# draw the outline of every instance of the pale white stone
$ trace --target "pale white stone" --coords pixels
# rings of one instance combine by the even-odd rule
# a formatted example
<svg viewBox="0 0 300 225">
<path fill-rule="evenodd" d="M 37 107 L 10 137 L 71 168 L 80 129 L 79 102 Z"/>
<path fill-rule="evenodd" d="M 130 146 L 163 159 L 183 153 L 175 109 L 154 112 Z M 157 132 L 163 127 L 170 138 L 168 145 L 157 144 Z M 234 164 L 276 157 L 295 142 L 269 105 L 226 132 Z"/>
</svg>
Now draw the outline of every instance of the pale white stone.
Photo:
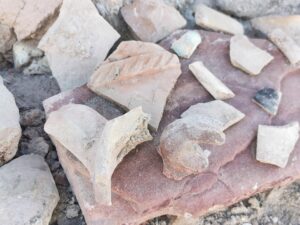
<svg viewBox="0 0 300 225">
<path fill-rule="evenodd" d="M 240 23 L 235 19 L 229 16 L 211 8 L 210 8 L 203 4 L 197 4 L 196 7 L 195 12 L 195 16 L 196 24 L 202 27 L 211 29 L 217 31 L 222 31 L 231 34 L 242 34 L 244 33 L 244 29 L 241 23 Z"/>
<path fill-rule="evenodd" d="M 112 120 L 108 121 L 94 110 L 87 106 L 76 104 L 69 104 L 50 114 L 47 120 L 44 128 L 51 138 L 57 141 L 75 156 L 87 169 L 93 181 L 95 198 L 98 204 L 111 205 L 111 177 L 115 169 L 125 156 L 139 144 L 145 141 L 151 140 L 152 138 L 147 128 L 150 117 L 148 114 L 143 113 L 141 107 L 136 108 L 123 115 Z"/>
<path fill-rule="evenodd" d="M 291 64 L 295 65 L 296 64 L 300 61 L 300 46 L 286 33 L 282 30 L 278 28 L 274 30 L 268 35 L 271 41 L 281 50 L 283 54 L 287 57 Z"/>
<path fill-rule="evenodd" d="M 54 76 L 57 80 L 62 91 L 80 86 L 87 82 L 97 65 L 103 61 L 110 49 L 120 36 L 99 14 L 91 0 L 64 0 L 58 18 L 41 40 L 38 47 L 45 51 L 50 67 Z"/>
<path fill-rule="evenodd" d="M 0 75 L 0 131 L 0 166 L 14 157 L 17 151 L 18 145 L 21 135 L 21 128 L 19 122 L 20 117 L 18 108 L 15 102 L 15 99 L 11 92 L 4 86 L 2 79 Z"/>
<path fill-rule="evenodd" d="M 177 40 L 175 40 L 172 44 L 171 49 L 179 56 L 185 58 L 190 58 L 190 57 L 193 53 L 197 47 L 202 41 L 202 39 L 198 31 L 189 31 L 184 34 Z"/>
<path fill-rule="evenodd" d="M 14 44 L 13 49 L 14 64 L 15 68 L 20 68 L 29 64 L 33 58 L 40 57 L 42 57 L 44 53 L 43 52 L 43 51 L 37 48 L 37 43 L 34 41 L 19 41 Z"/>
<path fill-rule="evenodd" d="M 0 168 L 0 225 L 49 225 L 53 211 L 59 200 L 58 192 L 54 181 L 50 171 L 46 163 L 42 157 L 35 155 L 26 155 L 18 158 L 5 165 Z"/>
<path fill-rule="evenodd" d="M 204 87 L 215 99 L 222 100 L 233 98 L 235 95 L 226 85 L 207 69 L 201 61 L 197 61 L 189 65 L 189 68 L 192 72 L 196 78 Z"/>
<path fill-rule="evenodd" d="M 250 41 L 246 36 L 242 35 L 236 35 L 231 38 L 230 43 L 230 58 L 232 65 L 238 68 L 251 75 L 257 75 L 261 72 L 263 68 L 273 60 L 273 56 L 271 55 L 267 52 L 259 48 Z"/>
<path fill-rule="evenodd" d="M 299 138 L 299 122 L 292 122 L 288 124 L 283 126 L 275 126 L 259 125 L 258 130 L 257 140 L 256 159 L 261 162 L 275 165 L 282 168 L 286 168 L 289 158 L 289 157 L 293 150 Z"/>
</svg>

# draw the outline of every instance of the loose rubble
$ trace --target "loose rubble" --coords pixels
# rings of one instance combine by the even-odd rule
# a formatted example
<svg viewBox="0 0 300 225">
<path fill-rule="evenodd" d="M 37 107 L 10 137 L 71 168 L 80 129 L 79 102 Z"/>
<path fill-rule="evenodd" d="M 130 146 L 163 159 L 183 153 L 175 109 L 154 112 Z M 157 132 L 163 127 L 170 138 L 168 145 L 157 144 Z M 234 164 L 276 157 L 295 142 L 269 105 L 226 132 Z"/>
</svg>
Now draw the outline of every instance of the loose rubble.
<svg viewBox="0 0 300 225">
<path fill-rule="evenodd" d="M 288 59 L 292 65 L 294 65 L 300 62 L 300 46 L 288 35 L 285 32 L 278 28 L 274 30 L 268 35 L 270 39 L 282 52 Z"/>
<path fill-rule="evenodd" d="M 151 115 L 150 125 L 156 130 L 159 125 L 168 96 L 175 84 L 178 78 L 181 73 L 180 64 L 177 56 L 165 50 L 156 44 L 136 41 L 123 41 L 118 47 L 108 58 L 103 64 L 101 64 L 91 77 L 87 85 L 92 91 L 113 101 L 127 109 L 132 109 L 142 105 L 143 111 Z"/>
<path fill-rule="evenodd" d="M 141 143 L 152 139 L 147 128 L 149 116 L 143 113 L 141 107 L 132 110 L 126 114 L 115 119 L 108 121 L 94 110 L 84 105 L 70 104 L 63 107 L 57 111 L 50 114 L 45 126 L 45 131 L 50 135 L 52 139 L 57 141 L 72 153 L 88 170 L 94 185 L 94 196 L 97 203 L 107 205 L 111 205 L 111 177 L 116 167 L 128 153 Z"/>
<path fill-rule="evenodd" d="M 0 97 L 1 95 L 0 102 L 0 166 L 10 160 L 14 157 L 16 153 L 18 148 L 18 144 L 21 136 L 21 128 L 19 122 L 20 117 L 18 108 L 15 102 L 15 98 L 12 94 L 4 85 L 2 77 L 0 75 Z"/>
<path fill-rule="evenodd" d="M 294 148 L 299 138 L 299 133 L 300 131 L 299 126 L 299 122 L 293 122 L 283 126 L 275 126 L 259 125 L 258 130 L 257 140 L 256 159 L 261 162 L 275 165 L 282 168 L 285 168 L 288 162 L 290 155 Z"/>
<path fill-rule="evenodd" d="M 203 4 L 197 4 L 195 7 L 195 18 L 196 24 L 204 28 L 213 29 L 211 30 L 225 32 L 231 34 L 242 34 L 244 33 L 244 29 L 242 25 L 235 19 L 227 15 L 213 9 Z"/>
<path fill-rule="evenodd" d="M 181 28 L 185 26 L 187 22 L 181 14 L 173 7 L 166 4 L 161 0 L 146 0 L 148 1 L 140 0 L 134 0 L 132 4 L 124 6 L 121 10 L 122 15 L 125 21 L 129 26 L 131 30 L 138 40 L 149 42 L 157 42 L 164 38 L 170 34 L 174 31 Z"/>
<path fill-rule="evenodd" d="M 276 115 L 278 110 L 281 99 L 282 93 L 271 88 L 265 88 L 260 90 L 256 93 L 256 94 L 253 99 L 254 102 L 264 110 L 270 114 L 274 116 Z"/>
<path fill-rule="evenodd" d="M 261 49 L 254 45 L 246 36 L 242 35 L 236 35 L 231 38 L 230 43 L 230 58 L 232 65 L 242 70 L 251 75 L 256 75 L 260 74 L 263 68 L 267 65 L 273 60 L 273 56 L 268 53 L 268 52 Z"/>
<path fill-rule="evenodd" d="M 104 60 L 108 52 L 115 42 L 119 39 L 120 35 L 101 17 L 93 4 L 90 0 L 65 0 L 61 7 L 59 16 L 55 22 L 43 37 L 38 46 L 41 50 L 45 51 L 51 70 L 59 85 L 62 91 L 74 88 L 82 85 L 88 81 L 96 66 Z M 81 14 L 77 14 L 80 10 Z"/>
<path fill-rule="evenodd" d="M 200 43 L 201 43 L 202 39 L 200 35 L 197 31 L 188 31 L 177 40 L 175 40 L 172 44 L 171 48 L 178 56 L 189 59 L 193 53 Z"/>
<path fill-rule="evenodd" d="M 176 120 L 168 125 L 164 130 L 161 136 L 159 149 L 158 151 L 162 158 L 164 166 L 163 171 L 164 175 L 171 179 L 180 180 L 189 175 L 198 173 L 205 171 L 209 165 L 209 160 L 210 150 L 201 148 L 201 144 L 218 145 L 223 145 L 225 142 L 225 135 L 223 131 L 241 120 L 245 115 L 233 107 L 222 101 L 217 100 L 206 103 L 199 103 L 190 107 L 190 108 L 181 115 L 181 119 Z"/>
<path fill-rule="evenodd" d="M 1 198 L 0 205 L 0 224 L 11 225 L 22 225 L 26 224 L 35 225 L 48 225 L 50 221 L 52 213 L 59 200 L 58 192 L 50 171 L 42 157 L 35 155 L 31 155 L 27 156 L 22 156 L 1 167 L 0 170 L 0 194 Z"/>
<path fill-rule="evenodd" d="M 189 68 L 197 79 L 213 97 L 218 100 L 223 100 L 231 98 L 233 98 L 235 95 L 224 83 L 217 78 L 205 67 L 201 61 L 197 61 L 189 65 Z"/>
</svg>

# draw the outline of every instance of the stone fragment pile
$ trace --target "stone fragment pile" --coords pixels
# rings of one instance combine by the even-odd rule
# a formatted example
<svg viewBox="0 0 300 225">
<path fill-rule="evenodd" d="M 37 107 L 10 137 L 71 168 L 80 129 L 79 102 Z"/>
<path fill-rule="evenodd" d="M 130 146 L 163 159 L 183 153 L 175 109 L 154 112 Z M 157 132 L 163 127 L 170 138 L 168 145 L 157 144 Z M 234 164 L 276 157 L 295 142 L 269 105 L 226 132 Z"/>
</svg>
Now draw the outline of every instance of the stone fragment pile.
<svg viewBox="0 0 300 225">
<path fill-rule="evenodd" d="M 45 100 L 43 104 L 46 114 L 45 131 L 55 145 L 59 159 L 78 201 L 88 225 L 104 225 L 139 224 L 154 217 L 166 214 L 178 216 L 177 224 L 185 224 L 184 216 L 194 219 L 205 214 L 228 206 L 264 190 L 286 184 L 300 178 L 300 156 L 299 127 L 300 115 L 299 92 L 300 31 L 298 25 L 300 16 L 269 16 L 251 19 L 253 27 L 265 34 L 269 40 L 247 38 L 242 24 L 237 19 L 202 4 L 196 4 L 194 9 L 196 29 L 178 30 L 187 26 L 187 21 L 174 7 L 159 0 L 135 0 L 121 8 L 120 12 L 135 39 L 124 41 L 119 34 L 99 13 L 92 0 L 55 0 L 48 2 L 37 0 L 0 0 L 0 61 L 13 63 L 15 68 L 21 70 L 26 74 L 37 74 L 52 73 L 62 92 Z M 19 112 L 14 97 L 0 78 L 0 197 L 0 224 L 11 225 L 34 224 L 44 225 L 49 224 L 52 213 L 59 200 L 58 192 L 47 164 L 41 156 L 29 155 L 15 158 L 22 133 Z"/>
</svg>

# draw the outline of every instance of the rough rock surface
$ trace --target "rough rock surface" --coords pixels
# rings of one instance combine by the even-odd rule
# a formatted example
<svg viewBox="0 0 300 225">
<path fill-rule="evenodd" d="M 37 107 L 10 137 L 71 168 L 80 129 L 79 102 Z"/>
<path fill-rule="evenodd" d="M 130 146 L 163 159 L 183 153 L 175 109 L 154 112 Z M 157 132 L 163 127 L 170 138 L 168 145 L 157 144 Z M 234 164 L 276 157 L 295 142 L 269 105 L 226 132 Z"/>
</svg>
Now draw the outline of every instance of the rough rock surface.
<svg viewBox="0 0 300 225">
<path fill-rule="evenodd" d="M 9 26 L 1 24 L 1 21 L 0 23 L 0 56 L 4 57 L 7 60 L 11 62 L 12 62 L 12 55 L 8 52 L 13 48 L 13 44 L 16 42 L 16 38 L 12 30 Z"/>
<path fill-rule="evenodd" d="M 55 22 L 43 37 L 38 46 L 41 49 L 45 51 L 50 67 L 54 76 L 57 80 L 62 91 L 65 90 L 80 86 L 86 82 L 93 72 L 96 66 L 104 60 L 107 54 L 110 49 L 120 36 L 99 14 L 93 3 L 89 0 L 65 0 L 62 5 L 59 16 Z"/>
<path fill-rule="evenodd" d="M 49 223 L 54 209 L 58 203 L 59 197 L 53 178 L 47 165 L 41 156 L 34 155 L 20 157 L 5 165 L 0 168 L 0 200 L 0 223 L 4 225 L 48 225 Z"/>
<path fill-rule="evenodd" d="M 173 7 L 165 4 L 162 0 L 146 0 L 148 1 L 140 0 L 134 0 L 132 4 L 124 6 L 121 10 L 122 15 L 124 19 L 129 26 L 132 31 L 137 38 L 142 41 L 152 42 L 156 42 L 166 37 L 174 31 L 183 27 L 186 25 L 186 21 L 182 15 Z"/>
<path fill-rule="evenodd" d="M 37 32 L 40 32 L 55 16 L 56 12 L 59 8 L 63 0 L 53 0 L 49 1 L 39 0 L 22 0 L 24 1 L 16 0 L 0 0 L 0 24 L 3 24 L 13 28 L 18 40 L 35 37 L 39 35 Z"/>
<path fill-rule="evenodd" d="M 137 41 L 123 41 L 118 47 L 108 58 L 105 62 L 98 67 L 91 77 L 88 83 L 88 87 L 94 92 L 107 98 L 117 103 L 126 109 L 131 109 L 142 106 L 144 112 L 151 115 L 150 125 L 157 130 L 164 110 L 167 99 L 178 78 L 181 73 L 179 60 L 177 56 L 172 54 L 156 44 Z"/>
<path fill-rule="evenodd" d="M 238 17 L 243 17 L 252 18 L 260 16 L 268 15 L 273 14 L 294 14 L 299 13 L 300 1 L 298 0 L 263 0 L 265 1 L 257 0 L 246 1 L 244 0 L 216 0 L 216 4 L 219 8 L 232 14 Z"/>
<path fill-rule="evenodd" d="M 2 77 L 0 75 L 0 134 L 0 166 L 14 157 L 16 153 L 18 148 L 18 144 L 21 136 L 21 128 L 19 122 L 20 117 L 18 108 L 15 102 L 15 99 L 11 92 L 4 86 Z"/>
<path fill-rule="evenodd" d="M 285 170 L 278 170 L 272 166 L 256 162 L 253 143 L 255 139 L 258 124 L 265 124 L 286 123 L 292 120 L 299 120 L 299 100 L 296 94 L 300 84 L 300 80 L 296 69 L 285 63 L 284 57 L 276 47 L 266 40 L 253 40 L 258 47 L 269 50 L 275 58 L 259 77 L 248 76 L 231 65 L 228 56 L 230 37 L 220 34 L 201 31 L 201 35 L 205 38 L 202 44 L 191 59 L 182 61 L 182 69 L 183 73 L 169 98 L 160 127 L 152 142 L 141 145 L 134 154 L 129 154 L 117 168 L 112 178 L 113 205 L 109 207 L 95 206 L 95 203 L 91 197 L 92 189 L 88 172 L 74 158 L 70 157 L 62 146 L 56 144 L 60 160 L 75 192 L 88 225 L 102 224 L 117 225 L 127 223 L 137 224 L 153 217 L 165 214 L 182 215 L 189 213 L 196 217 L 232 204 L 249 196 L 275 186 L 287 184 L 300 177 L 300 143 L 297 144 L 289 162 Z M 165 126 L 179 117 L 181 113 L 193 104 L 212 100 L 211 96 L 204 90 L 188 69 L 190 62 L 200 60 L 204 62 L 220 80 L 236 93 L 236 97 L 227 102 L 246 114 L 245 118 L 235 126 L 227 130 L 227 140 L 225 144 L 214 148 L 210 157 L 211 162 L 206 172 L 198 175 L 188 177 L 178 182 L 166 178 L 162 173 L 162 161 L 156 151 L 159 143 L 160 134 Z M 45 109 L 48 113 L 70 102 L 92 105 L 99 111 L 105 112 L 110 119 L 120 115 L 120 111 L 110 104 L 101 100 L 84 86 L 69 92 L 55 96 L 44 102 Z M 283 96 L 278 114 L 273 119 L 255 105 L 251 100 L 256 91 L 266 86 L 282 90 Z M 173 40 L 181 36 L 183 32 L 177 32 L 161 44 L 169 49 Z M 240 132 L 246 128 L 247 132 Z M 209 52 L 210 57 L 206 57 Z"/>
</svg>

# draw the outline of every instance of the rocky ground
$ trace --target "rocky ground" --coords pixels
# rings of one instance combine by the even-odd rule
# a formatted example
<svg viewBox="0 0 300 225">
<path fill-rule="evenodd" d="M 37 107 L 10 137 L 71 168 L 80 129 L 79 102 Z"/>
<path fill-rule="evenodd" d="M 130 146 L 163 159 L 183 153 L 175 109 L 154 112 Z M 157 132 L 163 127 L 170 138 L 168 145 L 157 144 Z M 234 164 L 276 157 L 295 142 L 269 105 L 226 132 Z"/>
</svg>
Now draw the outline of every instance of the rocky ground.
<svg viewBox="0 0 300 225">
<path fill-rule="evenodd" d="M 84 225 L 85 222 L 78 204 L 58 159 L 55 148 L 47 135 L 43 130 L 45 120 L 45 116 L 42 105 L 43 100 L 60 92 L 57 83 L 50 73 L 36 76 L 22 74 L 9 67 L 0 70 L 0 73 L 3 77 L 5 84 L 14 95 L 21 114 L 22 137 L 19 145 L 19 149 L 16 157 L 26 154 L 35 153 L 44 156 L 50 168 L 59 191 L 60 197 L 60 201 L 52 216 L 51 225 Z M 234 224 L 255 225 L 261 224 L 263 225 L 280 224 L 284 225 L 288 224 L 292 225 L 296 225 L 300 224 L 300 180 L 288 186 L 263 193 L 238 203 L 231 207 L 222 211 L 208 215 L 199 219 L 199 225 L 236 225 Z M 145 225 L 169 225 L 174 217 L 163 216 L 147 222 Z"/>
</svg>

